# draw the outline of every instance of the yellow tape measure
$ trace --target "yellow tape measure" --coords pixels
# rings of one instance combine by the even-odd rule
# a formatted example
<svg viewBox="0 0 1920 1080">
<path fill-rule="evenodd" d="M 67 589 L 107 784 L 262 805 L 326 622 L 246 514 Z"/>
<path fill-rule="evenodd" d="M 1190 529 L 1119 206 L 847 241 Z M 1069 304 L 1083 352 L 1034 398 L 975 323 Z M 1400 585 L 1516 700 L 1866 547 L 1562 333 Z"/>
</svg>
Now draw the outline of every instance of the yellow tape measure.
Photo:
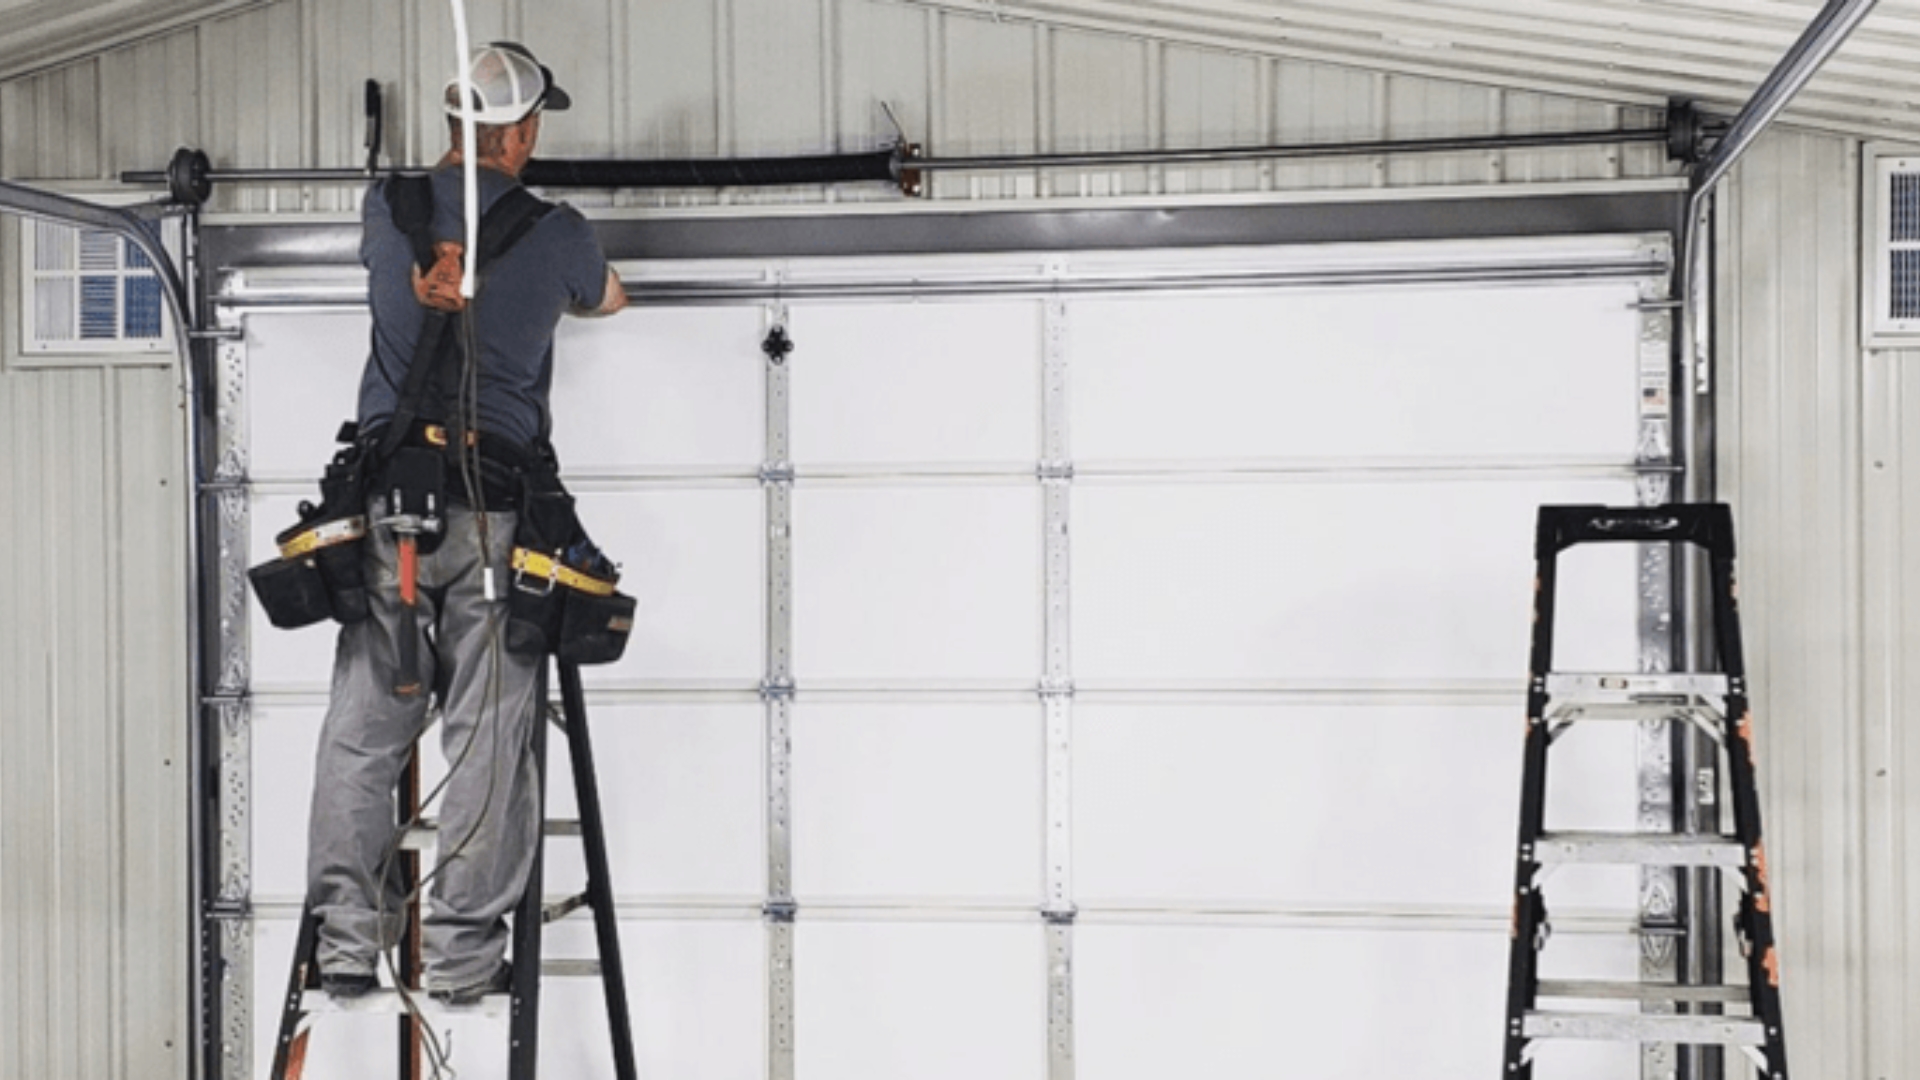
<svg viewBox="0 0 1920 1080">
<path fill-rule="evenodd" d="M 617 591 L 614 584 L 583 573 L 565 565 L 545 554 L 516 546 L 513 552 L 512 567 L 516 574 L 552 582 L 592 595 L 602 597 L 611 596 Z"/>
<path fill-rule="evenodd" d="M 297 559 L 323 548 L 360 539 L 366 535 L 365 517 L 355 516 L 326 522 L 299 534 L 280 546 L 280 553 L 284 559 Z"/>
</svg>

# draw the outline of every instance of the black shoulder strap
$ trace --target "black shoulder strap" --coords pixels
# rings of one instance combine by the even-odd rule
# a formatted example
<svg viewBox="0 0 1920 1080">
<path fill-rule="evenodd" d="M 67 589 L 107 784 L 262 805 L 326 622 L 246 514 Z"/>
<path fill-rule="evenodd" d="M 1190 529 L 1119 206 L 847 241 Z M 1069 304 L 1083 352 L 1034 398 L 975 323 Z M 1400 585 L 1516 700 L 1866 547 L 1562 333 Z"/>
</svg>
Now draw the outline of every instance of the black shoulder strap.
<svg viewBox="0 0 1920 1080">
<path fill-rule="evenodd" d="M 417 419 L 428 385 L 461 351 L 458 335 L 453 332 L 455 317 L 445 312 L 429 311 L 420 331 L 395 410 L 379 444 L 379 455 L 385 458 L 397 448 Z M 554 207 L 518 185 L 499 197 L 482 217 L 479 225 L 480 239 L 476 273 L 483 271 L 525 237 Z M 387 191 L 396 226 L 408 234 L 423 270 L 432 266 L 432 191 L 430 178 L 394 176 L 389 178 Z M 403 223 L 402 206 L 408 215 Z"/>
<path fill-rule="evenodd" d="M 397 229 L 409 239 L 416 262 L 424 274 L 434 263 L 435 259 L 432 231 L 433 199 L 430 175 L 404 175 L 395 173 L 385 181 L 383 192 L 390 208 L 392 221 Z"/>
<path fill-rule="evenodd" d="M 542 200 L 523 187 L 515 186 L 499 197 L 482 218 L 480 225 L 480 255 L 477 267 L 483 271 L 495 260 L 508 252 L 548 213 L 554 209 L 553 205 Z"/>
</svg>

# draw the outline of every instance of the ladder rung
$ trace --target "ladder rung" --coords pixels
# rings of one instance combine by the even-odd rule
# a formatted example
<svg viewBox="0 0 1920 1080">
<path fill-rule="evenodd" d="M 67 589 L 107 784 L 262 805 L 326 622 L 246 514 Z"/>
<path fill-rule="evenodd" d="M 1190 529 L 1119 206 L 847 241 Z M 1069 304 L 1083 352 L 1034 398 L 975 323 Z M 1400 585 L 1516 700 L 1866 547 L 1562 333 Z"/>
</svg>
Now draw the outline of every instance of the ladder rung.
<svg viewBox="0 0 1920 1080">
<path fill-rule="evenodd" d="M 1647 1003 L 1703 1003 L 1710 1002 L 1745 1003 L 1750 1001 L 1750 989 L 1743 986 L 1723 985 L 1711 986 L 1577 980 L 1543 980 L 1539 981 L 1537 997 L 1544 998 L 1588 1000 L 1629 1000 Z"/>
<path fill-rule="evenodd" d="M 401 846 L 403 850 L 421 851 L 435 846 L 440 825 L 437 820 L 427 819 L 408 829 Z M 579 837 L 582 833 L 580 821 L 571 819 L 550 819 L 545 822 L 544 834 L 549 837 Z"/>
<path fill-rule="evenodd" d="M 1547 693 L 1554 698 L 1565 697 L 1596 701 L 1630 701 L 1645 696 L 1684 697 L 1724 697 L 1728 692 L 1728 679 L 1724 673 L 1582 673 L 1560 672 L 1547 674 Z"/>
<path fill-rule="evenodd" d="M 307 990 L 302 997 L 301 1009 L 307 1013 L 402 1014 L 408 1010 L 400 995 L 392 989 L 382 988 L 351 999 L 337 999 L 320 990 Z M 412 991 L 413 1006 L 423 1013 L 456 1013 L 460 1015 L 503 1016 L 510 1009 L 511 996 L 505 993 L 485 995 L 477 1005 L 454 1008 L 435 1000 L 424 990 Z"/>
<path fill-rule="evenodd" d="M 1733 837 L 1654 833 L 1557 832 L 1542 834 L 1534 844 L 1534 861 L 1544 864 L 1576 863 L 1744 868 L 1747 854 Z"/>
<path fill-rule="evenodd" d="M 590 901 L 586 893 L 574 895 L 546 901 L 543 905 L 542 914 L 542 921 L 547 924 L 556 921 L 588 905 Z"/>
<path fill-rule="evenodd" d="M 1723 719 L 1729 680 L 1724 674 L 1702 673 L 1648 674 L 1609 674 L 1549 673 L 1546 681 L 1552 719 L 1607 719 L 1630 720 L 1659 719 L 1694 713 L 1715 720 Z"/>
<path fill-rule="evenodd" d="M 1716 1016 L 1627 1013 L 1604 1014 L 1586 1013 L 1532 1012 L 1526 1014 L 1522 1034 L 1530 1039 L 1575 1039 L 1699 1045 L 1761 1046 L 1766 1042 L 1763 1026 L 1757 1020 Z"/>
<path fill-rule="evenodd" d="M 541 967 L 542 975 L 548 977 L 596 978 L 603 974 L 600 961 L 592 959 L 549 959 L 543 961 Z"/>
</svg>

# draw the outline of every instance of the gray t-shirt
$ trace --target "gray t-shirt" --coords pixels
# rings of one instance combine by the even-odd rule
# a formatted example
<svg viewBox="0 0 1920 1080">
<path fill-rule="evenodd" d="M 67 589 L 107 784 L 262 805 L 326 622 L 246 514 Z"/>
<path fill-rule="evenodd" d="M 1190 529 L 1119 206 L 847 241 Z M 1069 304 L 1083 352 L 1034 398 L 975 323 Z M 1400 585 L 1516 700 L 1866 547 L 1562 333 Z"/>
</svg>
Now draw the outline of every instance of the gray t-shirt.
<svg viewBox="0 0 1920 1080">
<path fill-rule="evenodd" d="M 472 308 L 481 357 L 478 396 L 479 430 L 529 445 L 549 430 L 548 399 L 552 376 L 552 341 L 557 322 L 571 308 L 598 308 L 604 297 L 608 270 L 603 253 L 586 220 L 573 208 L 560 203 L 482 274 Z M 411 282 L 413 251 L 407 236 L 394 226 L 390 207 L 377 183 L 364 199 L 361 259 L 370 272 L 369 291 L 373 320 L 370 357 L 361 382 L 357 418 L 363 431 L 386 423 L 394 412 L 427 310 L 416 301 Z M 465 242 L 461 169 L 449 166 L 433 173 L 435 240 Z M 519 182 L 484 166 L 478 172 L 482 213 Z"/>
</svg>

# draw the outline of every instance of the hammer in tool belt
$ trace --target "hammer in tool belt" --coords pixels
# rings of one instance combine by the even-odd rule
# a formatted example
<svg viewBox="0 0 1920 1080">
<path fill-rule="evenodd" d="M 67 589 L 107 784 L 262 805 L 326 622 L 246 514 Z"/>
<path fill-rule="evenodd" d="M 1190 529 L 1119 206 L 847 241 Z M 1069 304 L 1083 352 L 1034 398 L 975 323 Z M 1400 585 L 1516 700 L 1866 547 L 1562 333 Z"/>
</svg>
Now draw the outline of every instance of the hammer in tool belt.
<svg viewBox="0 0 1920 1080">
<path fill-rule="evenodd" d="M 400 696 L 414 696 L 422 691 L 418 652 L 418 560 L 425 537 L 428 552 L 436 545 L 444 527 L 441 515 L 445 461 L 431 450 L 405 449 L 395 455 L 388 469 L 389 514 L 375 524 L 390 529 L 395 536 L 398 558 L 398 581 L 401 616 L 395 632 L 398 667 L 394 690 Z"/>
</svg>

